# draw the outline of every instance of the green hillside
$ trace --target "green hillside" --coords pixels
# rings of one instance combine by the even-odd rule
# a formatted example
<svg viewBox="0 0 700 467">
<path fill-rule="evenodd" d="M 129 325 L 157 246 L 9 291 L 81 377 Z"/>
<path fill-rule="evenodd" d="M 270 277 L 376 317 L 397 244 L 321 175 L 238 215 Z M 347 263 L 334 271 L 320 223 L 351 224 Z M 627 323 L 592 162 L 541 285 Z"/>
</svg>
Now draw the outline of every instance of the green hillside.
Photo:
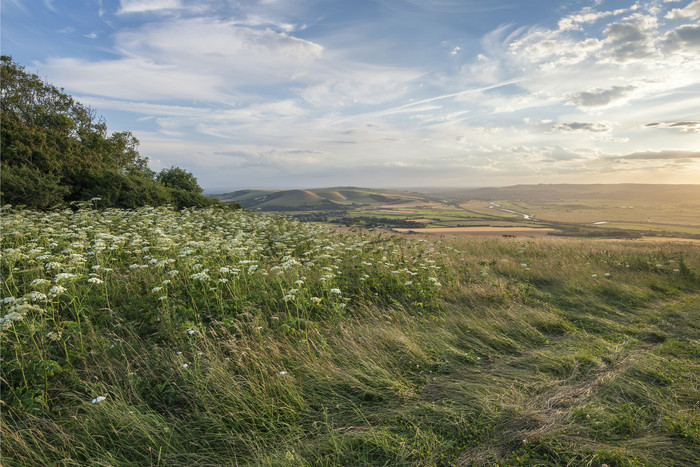
<svg viewBox="0 0 700 467">
<path fill-rule="evenodd" d="M 240 203 L 244 208 L 271 211 L 281 210 L 287 211 L 297 207 L 301 209 L 315 208 L 323 210 L 341 209 L 345 206 L 373 205 L 397 203 L 424 200 L 423 196 L 417 193 L 392 190 L 370 189 L 351 187 L 333 187 L 331 188 L 303 189 L 299 190 L 243 190 L 215 195 L 220 200 L 226 202 L 234 201 Z"/>
<path fill-rule="evenodd" d="M 87 209 L 46 212 L 3 209 L 2 295 L 0 380 L 2 464 L 9 466 L 80 465 L 417 465 L 544 465 L 637 466 L 696 465 L 700 455 L 700 251 L 697 243 L 564 239 L 436 238 L 334 230 L 267 214 L 209 208 L 185 210 L 147 207 L 135 210 Z M 315 200 L 302 190 L 291 196 Z"/>
<path fill-rule="evenodd" d="M 349 201 L 346 197 L 337 191 L 315 190 L 310 190 L 320 197 L 326 199 L 336 202 L 340 202 Z"/>
</svg>

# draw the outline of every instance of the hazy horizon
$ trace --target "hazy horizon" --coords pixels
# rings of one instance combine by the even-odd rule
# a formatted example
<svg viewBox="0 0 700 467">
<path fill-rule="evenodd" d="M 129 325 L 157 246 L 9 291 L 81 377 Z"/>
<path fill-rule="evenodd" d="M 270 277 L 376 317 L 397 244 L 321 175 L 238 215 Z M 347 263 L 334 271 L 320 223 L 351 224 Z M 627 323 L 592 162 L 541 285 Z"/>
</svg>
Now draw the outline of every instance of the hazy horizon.
<svg viewBox="0 0 700 467">
<path fill-rule="evenodd" d="M 484 187 L 547 183 L 697 183 L 700 171 L 700 0 L 594 0 L 513 2 L 486 0 L 289 1 L 259 0 L 234 5 L 224 1 L 154 0 L 25 1 L 7 0 L 2 7 L 2 52 L 104 116 L 110 131 L 132 131 L 155 171 L 174 165 L 193 172 L 209 194 L 221 188 L 351 186 L 391 188 L 401 186 Z"/>
<path fill-rule="evenodd" d="M 238 186 L 228 187 L 224 186 L 214 187 L 204 187 L 204 193 L 208 195 L 220 194 L 245 190 L 265 190 L 276 191 L 299 190 L 315 190 L 333 188 L 354 188 L 381 189 L 401 191 L 413 191 L 420 192 L 460 190 L 472 190 L 488 188 L 504 188 L 521 185 L 530 186 L 569 185 L 646 185 L 654 186 L 659 185 L 700 186 L 700 183 L 645 183 L 623 182 L 619 183 L 603 184 L 593 182 L 591 183 L 566 183 L 562 184 L 558 183 L 541 183 L 502 185 L 442 186 L 378 186 L 356 185 L 325 185 L 303 186 L 292 185 L 284 186 L 280 185 L 276 186 Z"/>
</svg>

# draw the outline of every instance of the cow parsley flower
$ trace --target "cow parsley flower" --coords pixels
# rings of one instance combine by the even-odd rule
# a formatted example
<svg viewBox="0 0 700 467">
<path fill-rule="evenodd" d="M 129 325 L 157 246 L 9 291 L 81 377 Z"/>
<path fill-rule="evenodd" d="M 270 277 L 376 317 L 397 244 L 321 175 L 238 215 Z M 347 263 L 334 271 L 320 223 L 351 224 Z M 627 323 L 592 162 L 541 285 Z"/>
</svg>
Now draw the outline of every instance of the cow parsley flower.
<svg viewBox="0 0 700 467">
<path fill-rule="evenodd" d="M 34 291 L 35 292 L 31 292 L 27 297 L 33 302 L 38 301 L 45 301 L 47 300 L 47 296 L 43 293 Z"/>
<path fill-rule="evenodd" d="M 49 283 L 48 279 L 38 278 L 31 281 L 30 285 L 31 287 L 35 287 L 43 285 Z"/>
<path fill-rule="evenodd" d="M 48 294 L 50 296 L 56 296 L 66 292 L 66 288 L 62 286 L 58 285 L 54 285 L 56 286 L 53 286 L 49 289 Z"/>
</svg>

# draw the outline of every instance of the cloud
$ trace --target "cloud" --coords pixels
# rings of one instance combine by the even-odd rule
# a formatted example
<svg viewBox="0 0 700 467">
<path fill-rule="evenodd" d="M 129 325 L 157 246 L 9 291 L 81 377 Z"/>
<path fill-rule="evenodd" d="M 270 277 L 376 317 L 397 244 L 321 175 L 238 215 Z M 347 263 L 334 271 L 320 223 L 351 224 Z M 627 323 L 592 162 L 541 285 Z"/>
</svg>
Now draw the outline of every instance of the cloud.
<svg viewBox="0 0 700 467">
<path fill-rule="evenodd" d="M 304 74 L 309 66 L 322 55 L 323 47 L 315 43 L 294 37 L 267 27 L 261 29 L 251 27 L 236 21 L 226 21 L 208 18 L 189 18 L 146 25 L 138 30 L 119 32 L 116 37 L 116 47 L 126 56 L 138 56 L 154 62 L 198 71 L 203 74 L 213 73 L 226 79 L 229 84 L 249 83 L 254 84 L 282 82 L 293 80 Z"/>
<path fill-rule="evenodd" d="M 665 36 L 662 45 L 667 52 L 675 52 L 679 51 L 683 54 L 690 54 L 696 59 L 700 58 L 700 34 L 700 25 L 683 25 L 671 31 Z"/>
<path fill-rule="evenodd" d="M 673 9 L 666 14 L 665 18 L 669 19 L 680 20 L 688 19 L 692 20 L 696 20 L 700 19 L 700 0 L 694 0 L 683 8 L 677 8 Z"/>
<path fill-rule="evenodd" d="M 592 23 L 598 21 L 598 20 L 614 14 L 613 12 L 607 11 L 596 11 L 590 7 L 586 7 L 577 13 L 570 15 L 559 20 L 558 24 L 559 30 L 582 30 L 580 24 Z"/>
<path fill-rule="evenodd" d="M 638 160 L 675 160 L 696 159 L 700 159 L 700 151 L 667 150 L 663 150 L 659 151 L 641 151 L 622 156 L 617 157 L 613 159 Z"/>
<path fill-rule="evenodd" d="M 121 0 L 121 7 L 118 11 L 119 14 L 135 13 L 158 12 L 165 10 L 179 9 L 181 6 L 180 0 Z"/>
<path fill-rule="evenodd" d="M 428 50 L 422 34 L 395 35 L 391 21 L 345 22 L 336 9 L 313 2 L 259 0 L 246 2 L 179 0 L 122 0 L 118 18 L 108 18 L 114 32 L 91 25 L 79 34 L 98 32 L 100 47 L 112 38 L 111 59 L 48 58 L 41 67 L 42 73 L 89 105 L 115 111 L 117 124 L 134 131 L 142 142 L 142 154 L 152 156 L 155 166 L 179 165 L 196 172 L 204 185 L 308 183 L 328 174 L 337 184 L 369 179 L 382 186 L 391 183 L 485 183 L 507 183 L 561 176 L 592 180 L 602 172 L 610 173 L 610 181 L 625 179 L 615 171 L 634 171 L 641 167 L 682 166 L 687 180 L 700 165 L 696 152 L 700 123 L 695 121 L 700 60 L 698 30 L 689 7 L 700 0 L 673 4 L 652 0 L 621 10 L 600 11 L 609 2 L 585 2 L 596 5 L 564 16 L 550 28 L 517 17 L 480 38 L 453 32 L 448 20 Z M 429 3 L 410 0 L 438 15 L 479 4 L 490 5 L 486 0 L 435 0 Z M 401 31 L 419 31 L 426 23 L 407 14 Z M 398 10 L 407 6 L 405 0 L 387 0 Z M 331 22 L 321 16 L 333 13 Z"/>
<path fill-rule="evenodd" d="M 678 129 L 683 133 L 700 133 L 700 122 L 696 121 L 679 121 L 675 122 L 654 122 L 646 124 L 645 127 L 658 128 Z"/>
<path fill-rule="evenodd" d="M 656 54 L 655 41 L 658 22 L 655 16 L 638 13 L 634 13 L 620 22 L 610 24 L 604 31 L 606 47 L 605 51 L 601 53 L 601 58 L 605 58 L 618 62 L 624 62 L 652 57 Z"/>
<path fill-rule="evenodd" d="M 194 70 L 178 69 L 172 66 L 155 64 L 151 61 L 136 57 L 119 60 L 93 61 L 74 58 L 51 58 L 42 67 L 50 78 L 64 87 L 79 90 L 82 94 L 119 99 L 156 101 L 161 100 L 168 100 L 185 96 L 189 99 L 204 100 L 208 101 L 222 99 L 222 95 L 218 90 L 226 82 L 218 75 L 204 75 Z"/>
<path fill-rule="evenodd" d="M 600 122 L 570 122 L 568 123 L 558 123 L 552 127 L 554 130 L 564 132 L 578 131 L 598 133 L 599 132 L 606 132 L 610 131 L 611 127 L 609 124 Z"/>
<path fill-rule="evenodd" d="M 575 105 L 582 107 L 600 107 L 605 106 L 628 95 L 632 91 L 637 88 L 634 86 L 629 85 L 627 86 L 614 86 L 608 89 L 597 89 L 589 91 L 575 93 L 570 96 L 570 102 Z"/>
</svg>

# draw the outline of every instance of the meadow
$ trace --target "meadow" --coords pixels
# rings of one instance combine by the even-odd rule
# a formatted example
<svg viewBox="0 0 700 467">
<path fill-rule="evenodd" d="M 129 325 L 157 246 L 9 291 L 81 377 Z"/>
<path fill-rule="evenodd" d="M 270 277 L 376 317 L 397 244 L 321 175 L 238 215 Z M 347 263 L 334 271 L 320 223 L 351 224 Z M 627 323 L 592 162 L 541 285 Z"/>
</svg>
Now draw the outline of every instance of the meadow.
<svg viewBox="0 0 700 467">
<path fill-rule="evenodd" d="M 176 210 L 166 207 L 125 210 L 100 208 L 96 199 L 92 205 L 43 213 L 4 207 L 2 238 L 2 311 L 1 432 L 3 465 L 613 465 L 691 465 L 700 459 L 700 250 L 696 244 L 681 241 L 647 242 L 543 238 L 479 238 L 389 235 L 363 230 L 339 231 L 278 216 L 217 208 Z"/>
</svg>

